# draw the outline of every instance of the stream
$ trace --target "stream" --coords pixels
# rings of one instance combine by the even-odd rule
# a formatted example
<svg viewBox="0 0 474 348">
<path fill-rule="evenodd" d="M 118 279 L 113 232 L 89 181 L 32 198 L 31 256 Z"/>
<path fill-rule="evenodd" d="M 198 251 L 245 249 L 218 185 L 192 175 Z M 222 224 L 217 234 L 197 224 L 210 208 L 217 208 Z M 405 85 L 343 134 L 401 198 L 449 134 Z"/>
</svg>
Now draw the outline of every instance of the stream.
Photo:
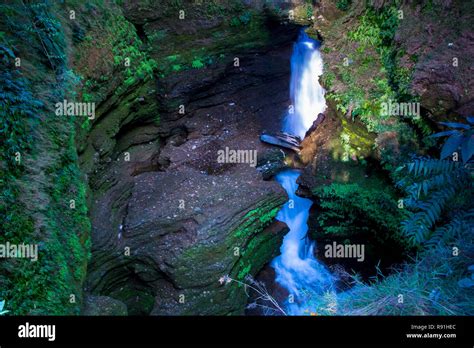
<svg viewBox="0 0 474 348">
<path fill-rule="evenodd" d="M 314 257 L 315 242 L 310 240 L 307 235 L 308 227 L 307 222 L 312 201 L 296 195 L 298 186 L 296 182 L 301 172 L 295 169 L 288 169 L 276 174 L 276 180 L 287 192 L 289 199 L 279 212 L 276 219 L 287 224 L 289 230 L 280 249 L 281 254 L 272 260 L 271 265 L 275 270 L 277 282 L 289 291 L 289 295 L 284 307 L 288 315 L 301 315 L 309 311 L 310 303 L 318 302 L 317 299 L 326 293 L 334 291 L 334 278 L 322 263 Z M 290 95 L 293 107 L 289 111 L 284 120 L 283 131 L 303 138 L 305 133 L 316 119 L 319 113 L 323 113 L 326 108 L 323 88 L 319 83 L 319 77 L 323 71 L 323 64 L 319 49 L 320 43 L 308 37 L 303 29 L 294 45 L 291 63 Z"/>
</svg>

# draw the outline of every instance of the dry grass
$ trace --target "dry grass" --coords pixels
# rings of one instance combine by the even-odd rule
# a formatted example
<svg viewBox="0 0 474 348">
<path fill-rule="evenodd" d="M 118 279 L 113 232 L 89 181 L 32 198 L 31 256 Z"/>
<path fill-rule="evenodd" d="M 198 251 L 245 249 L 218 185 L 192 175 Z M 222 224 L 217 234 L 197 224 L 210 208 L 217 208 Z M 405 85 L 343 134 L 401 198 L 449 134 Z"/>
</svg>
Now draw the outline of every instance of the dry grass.
<svg viewBox="0 0 474 348">
<path fill-rule="evenodd" d="M 472 290 L 460 287 L 457 282 L 468 275 L 467 268 L 472 262 L 472 257 L 474 253 L 474 246 L 465 239 L 453 245 L 459 245 L 461 252 L 457 257 L 452 254 L 452 246 L 447 245 L 439 246 L 423 253 L 418 260 L 405 264 L 403 268 L 386 277 L 380 275 L 377 281 L 371 284 L 365 284 L 353 277 L 354 287 L 350 290 L 338 295 L 338 310 L 337 314 L 342 315 L 474 315 L 474 294 Z"/>
</svg>

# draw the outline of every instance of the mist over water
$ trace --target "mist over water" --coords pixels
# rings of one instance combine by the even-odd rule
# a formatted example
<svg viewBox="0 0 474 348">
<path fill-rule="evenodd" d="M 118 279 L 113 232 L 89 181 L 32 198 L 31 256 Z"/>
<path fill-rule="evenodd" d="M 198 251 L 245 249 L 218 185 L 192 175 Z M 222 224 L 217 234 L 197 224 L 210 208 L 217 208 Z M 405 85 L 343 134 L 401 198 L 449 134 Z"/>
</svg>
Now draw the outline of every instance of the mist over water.
<svg viewBox="0 0 474 348">
<path fill-rule="evenodd" d="M 283 171 L 276 175 L 276 179 L 287 192 L 289 200 L 278 213 L 276 219 L 286 223 L 289 228 L 289 232 L 284 238 L 283 243 L 280 249 L 281 254 L 272 261 L 271 265 L 276 271 L 276 281 L 288 290 L 293 300 L 288 299 L 284 305 L 288 314 L 295 315 L 302 315 L 307 308 L 303 298 L 318 296 L 334 289 L 334 278 L 330 273 L 314 256 L 315 243 L 307 237 L 308 227 L 307 222 L 312 201 L 296 195 L 297 185 L 296 181 L 300 174 L 298 170 L 291 169 Z M 295 107 L 295 113 L 287 115 L 283 129 L 285 132 L 302 137 L 311 126 L 317 115 L 325 110 L 324 90 L 320 85 L 318 79 L 322 72 L 322 62 L 319 50 L 319 43 L 311 39 L 302 31 L 295 45 L 291 61 L 291 97 Z"/>
<path fill-rule="evenodd" d="M 320 43 L 308 37 L 306 33 L 302 30 L 299 35 L 298 40 L 294 45 L 291 61 L 290 97 L 292 102 L 293 110 L 289 110 L 285 118 L 282 130 L 287 133 L 296 135 L 303 139 L 306 132 L 317 118 L 318 114 L 325 112 L 326 106 L 324 95 L 325 92 L 318 81 L 323 72 L 323 63 L 319 49 Z"/>
<path fill-rule="evenodd" d="M 294 299 L 294 302 L 287 301 L 285 307 L 288 313 L 294 315 L 302 314 L 306 308 L 304 303 L 299 302 L 310 293 L 311 296 L 324 294 L 327 291 L 332 291 L 334 287 L 334 278 L 325 267 L 314 256 L 315 242 L 310 240 L 307 236 L 308 228 L 307 222 L 312 201 L 308 199 L 300 197 L 295 194 L 298 186 L 296 181 L 300 173 L 296 170 L 286 170 L 279 173 L 276 177 L 276 179 L 286 191 L 289 197 L 288 201 L 279 212 L 276 219 L 286 223 L 290 230 L 284 238 L 283 243 L 280 249 L 281 254 L 272 261 L 271 266 L 275 269 L 277 282 L 287 289 Z"/>
</svg>

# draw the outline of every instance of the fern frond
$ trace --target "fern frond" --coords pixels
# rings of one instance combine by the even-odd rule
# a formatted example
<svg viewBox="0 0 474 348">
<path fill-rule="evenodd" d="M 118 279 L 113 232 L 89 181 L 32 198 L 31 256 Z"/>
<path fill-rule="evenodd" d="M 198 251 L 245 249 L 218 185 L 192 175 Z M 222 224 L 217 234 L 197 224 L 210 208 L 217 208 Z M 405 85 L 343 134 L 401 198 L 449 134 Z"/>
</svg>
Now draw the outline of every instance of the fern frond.
<svg viewBox="0 0 474 348">
<path fill-rule="evenodd" d="M 455 239 L 465 233 L 471 233 L 474 225 L 474 208 L 466 211 L 462 211 L 458 213 L 452 218 L 450 222 L 436 229 L 430 238 L 426 241 L 425 245 L 428 247 L 434 247 L 438 245 L 446 243 Z"/>
<path fill-rule="evenodd" d="M 405 190 L 409 196 L 414 199 L 419 199 L 421 195 L 426 196 L 431 192 L 436 189 L 447 186 L 452 187 L 457 190 L 466 185 L 469 178 L 468 173 L 462 167 L 454 168 L 452 172 L 438 174 L 426 179 L 419 182 L 415 182 L 405 188 Z"/>
<path fill-rule="evenodd" d="M 442 160 L 427 158 L 419 158 L 407 164 L 408 172 L 416 177 L 422 176 L 426 176 L 436 174 L 446 174 L 451 172 L 455 168 L 460 166 L 459 162 L 457 162 L 446 160 Z"/>
<path fill-rule="evenodd" d="M 402 232 L 408 240 L 409 244 L 414 246 L 422 244 L 428 237 L 430 233 L 430 231 L 424 223 L 424 215 L 421 213 L 412 213 L 410 217 L 406 220 L 402 222 L 402 229 L 401 227 Z"/>
<path fill-rule="evenodd" d="M 454 197 L 456 193 L 456 189 L 453 187 L 447 187 L 432 193 L 429 200 L 425 201 L 408 200 L 410 207 L 419 210 L 409 216 L 409 218 L 402 223 L 402 231 L 409 239 L 413 245 L 419 245 L 425 242 L 431 235 L 430 229 L 432 228 L 439 219 L 443 210 L 446 205 L 446 203 Z"/>
</svg>

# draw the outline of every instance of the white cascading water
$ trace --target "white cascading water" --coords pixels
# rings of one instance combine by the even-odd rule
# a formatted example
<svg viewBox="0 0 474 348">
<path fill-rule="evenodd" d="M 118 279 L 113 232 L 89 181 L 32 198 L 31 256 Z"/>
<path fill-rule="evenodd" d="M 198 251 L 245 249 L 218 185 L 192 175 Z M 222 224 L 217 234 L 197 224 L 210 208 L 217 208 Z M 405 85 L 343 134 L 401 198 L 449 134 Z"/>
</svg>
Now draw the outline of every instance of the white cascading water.
<svg viewBox="0 0 474 348">
<path fill-rule="evenodd" d="M 290 94 L 292 105 L 286 116 L 282 130 L 287 133 L 296 135 L 303 139 L 306 132 L 317 118 L 318 114 L 325 112 L 326 106 L 324 95 L 324 91 L 319 82 L 319 77 L 323 72 L 323 63 L 319 49 L 319 42 L 308 37 L 306 33 L 302 30 L 297 41 L 294 45 L 293 52 L 291 59 L 291 71 Z"/>
<path fill-rule="evenodd" d="M 277 174 L 276 179 L 288 193 L 289 200 L 278 213 L 277 220 L 285 222 L 289 228 L 289 232 L 284 238 L 283 243 L 280 249 L 281 254 L 272 261 L 271 266 L 275 269 L 277 282 L 287 289 L 291 295 L 285 304 L 286 312 L 291 315 L 302 315 L 308 309 L 305 300 L 309 297 L 319 296 L 328 291 L 333 291 L 334 285 L 334 279 L 330 273 L 314 256 L 315 243 L 307 237 L 308 226 L 307 221 L 312 201 L 296 195 L 297 185 L 296 181 L 300 174 L 298 170 L 290 169 Z M 312 124 L 316 117 L 326 109 L 324 90 L 320 85 L 318 80 L 322 72 L 322 61 L 319 51 L 319 42 L 310 39 L 303 30 L 294 46 L 294 50 L 291 60 L 291 96 L 296 112 L 287 115 L 283 129 L 285 132 L 302 137 Z"/>
</svg>

